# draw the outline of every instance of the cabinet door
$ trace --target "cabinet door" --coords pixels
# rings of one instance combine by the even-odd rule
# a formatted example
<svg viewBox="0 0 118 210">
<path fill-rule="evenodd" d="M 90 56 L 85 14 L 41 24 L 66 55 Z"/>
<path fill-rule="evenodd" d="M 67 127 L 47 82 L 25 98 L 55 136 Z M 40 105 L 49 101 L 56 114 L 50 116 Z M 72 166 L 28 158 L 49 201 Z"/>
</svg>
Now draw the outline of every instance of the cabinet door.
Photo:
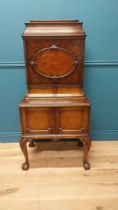
<svg viewBox="0 0 118 210">
<path fill-rule="evenodd" d="M 52 120 L 53 113 L 53 109 L 51 108 L 29 107 L 31 108 L 22 108 L 22 111 L 20 112 L 25 113 L 21 115 L 22 117 L 22 126 L 25 134 L 26 133 L 30 133 L 34 134 L 32 133 L 39 134 L 49 134 L 53 132 L 53 118 Z"/>
<path fill-rule="evenodd" d="M 87 132 L 89 127 L 89 107 L 84 107 L 84 106 L 82 107 L 67 107 L 59 108 L 59 133 L 68 134 L 77 134 L 83 132 Z"/>
</svg>

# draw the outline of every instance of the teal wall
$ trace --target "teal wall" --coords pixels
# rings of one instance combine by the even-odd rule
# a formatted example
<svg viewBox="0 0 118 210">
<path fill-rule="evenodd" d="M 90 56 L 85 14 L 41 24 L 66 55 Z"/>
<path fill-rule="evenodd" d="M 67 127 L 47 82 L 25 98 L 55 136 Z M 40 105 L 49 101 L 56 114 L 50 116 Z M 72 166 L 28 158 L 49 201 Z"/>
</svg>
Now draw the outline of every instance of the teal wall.
<svg viewBox="0 0 118 210">
<path fill-rule="evenodd" d="M 18 105 L 26 90 L 24 61 L 21 34 L 24 29 L 24 23 L 30 20 L 41 19 L 78 19 L 84 22 L 84 29 L 87 34 L 85 60 L 85 84 L 84 86 L 86 94 L 89 98 L 92 104 L 91 115 L 91 135 L 94 140 L 118 139 L 118 22 L 118 0 L 88 0 L 90 1 L 82 0 L 16 0 L 0 0 L 0 141 L 17 141 L 20 133 Z"/>
</svg>

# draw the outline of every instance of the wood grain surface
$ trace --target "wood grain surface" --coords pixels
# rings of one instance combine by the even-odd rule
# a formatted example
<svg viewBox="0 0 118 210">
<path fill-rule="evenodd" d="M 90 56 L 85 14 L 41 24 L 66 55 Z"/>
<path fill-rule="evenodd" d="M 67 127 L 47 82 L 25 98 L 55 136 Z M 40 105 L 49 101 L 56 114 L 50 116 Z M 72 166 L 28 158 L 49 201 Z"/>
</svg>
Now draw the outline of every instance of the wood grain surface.
<svg viewBox="0 0 118 210">
<path fill-rule="evenodd" d="M 30 163 L 31 167 L 29 171 L 22 171 L 20 167 L 23 157 L 18 144 L 16 143 L 1 143 L 0 146 L 0 210 L 40 210 L 110 210 L 118 210 L 118 141 L 105 141 L 101 142 L 93 142 L 89 155 L 89 159 L 91 163 L 91 171 L 85 171 L 82 166 L 81 161 L 83 153 L 82 149 L 77 146 L 77 142 L 54 142 L 50 143 L 46 142 L 42 143 L 38 143 L 34 149 L 29 148 Z"/>
</svg>

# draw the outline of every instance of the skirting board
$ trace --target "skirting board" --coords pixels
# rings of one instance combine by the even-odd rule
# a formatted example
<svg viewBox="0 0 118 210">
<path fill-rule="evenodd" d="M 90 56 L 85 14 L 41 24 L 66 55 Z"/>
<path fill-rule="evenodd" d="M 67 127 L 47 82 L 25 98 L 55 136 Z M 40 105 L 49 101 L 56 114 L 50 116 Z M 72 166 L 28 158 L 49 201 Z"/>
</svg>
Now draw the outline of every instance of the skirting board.
<svg viewBox="0 0 118 210">
<path fill-rule="evenodd" d="M 90 134 L 92 139 L 92 140 L 96 141 L 97 139 L 97 141 L 108 140 L 106 141 L 110 140 L 108 141 L 113 140 L 118 140 L 118 130 L 93 130 L 93 132 L 92 130 Z M 20 132 L 0 132 L 0 143 L 7 142 L 18 142 L 19 139 L 21 134 Z"/>
</svg>

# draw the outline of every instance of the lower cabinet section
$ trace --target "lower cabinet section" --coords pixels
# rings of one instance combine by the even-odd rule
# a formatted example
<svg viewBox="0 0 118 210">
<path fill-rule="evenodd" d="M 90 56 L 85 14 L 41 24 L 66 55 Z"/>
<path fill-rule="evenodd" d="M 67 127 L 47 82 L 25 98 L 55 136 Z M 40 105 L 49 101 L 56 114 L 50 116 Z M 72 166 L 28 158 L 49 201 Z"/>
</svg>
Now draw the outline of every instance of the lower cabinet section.
<svg viewBox="0 0 118 210">
<path fill-rule="evenodd" d="M 89 106 L 71 107 L 72 106 L 68 107 L 20 107 L 21 124 L 23 133 L 26 134 L 50 134 L 77 134 L 83 132 L 88 132 L 89 126 Z"/>
<path fill-rule="evenodd" d="M 28 100 L 30 101 L 23 100 L 20 105 L 20 119 L 21 123 L 22 133 L 19 143 L 20 143 L 20 147 L 23 153 L 25 158 L 25 162 L 21 165 L 23 170 L 28 170 L 29 166 L 29 160 L 27 148 L 27 142 L 30 147 L 34 147 L 35 145 L 35 140 L 38 139 L 49 139 L 53 141 L 56 141 L 61 140 L 65 138 L 68 139 L 68 138 L 72 139 L 76 138 L 78 142 L 78 146 L 83 146 L 84 152 L 83 162 L 83 166 L 86 170 L 90 169 L 90 165 L 87 159 L 89 150 L 91 145 L 91 140 L 89 134 L 89 124 L 90 104 L 86 98 L 74 102 L 69 100 L 63 103 L 62 101 L 58 103 L 58 101 L 49 103 L 43 100 L 38 100 L 35 102 L 32 100 Z"/>
</svg>

